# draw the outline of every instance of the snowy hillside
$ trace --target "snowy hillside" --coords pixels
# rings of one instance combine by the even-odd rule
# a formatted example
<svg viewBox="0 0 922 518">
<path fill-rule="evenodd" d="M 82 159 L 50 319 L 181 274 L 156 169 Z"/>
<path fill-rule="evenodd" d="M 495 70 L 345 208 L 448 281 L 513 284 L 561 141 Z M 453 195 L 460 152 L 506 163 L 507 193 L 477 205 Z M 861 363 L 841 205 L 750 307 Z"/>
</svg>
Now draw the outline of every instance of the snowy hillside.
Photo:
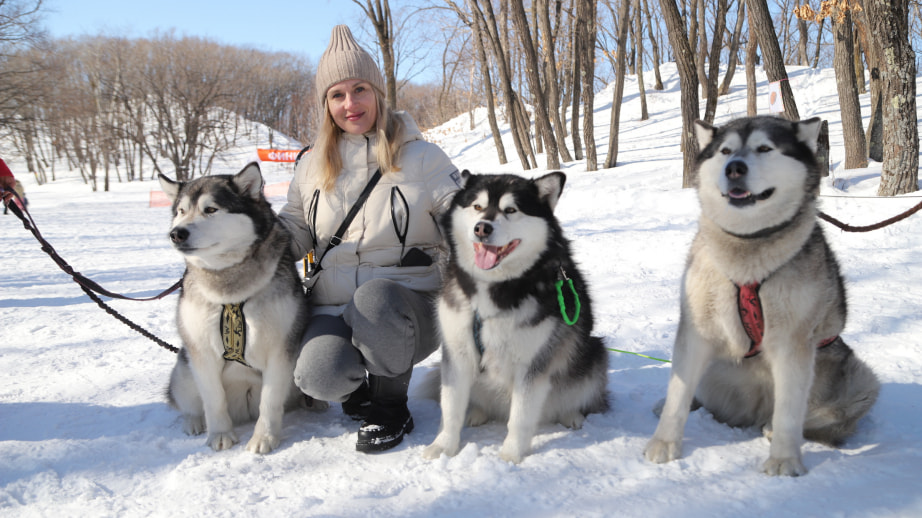
<svg viewBox="0 0 922 518">
<path fill-rule="evenodd" d="M 254 456 L 240 446 L 215 454 L 200 437 L 184 436 L 178 414 L 164 403 L 163 391 L 175 357 L 101 311 L 51 261 L 15 218 L 0 216 L 0 373 L 0 515 L 11 517 L 54 516 L 174 516 L 573 517 L 922 517 L 922 262 L 922 215 L 868 234 L 847 234 L 827 225 L 827 237 L 838 256 L 849 288 L 850 318 L 843 337 L 882 379 L 880 400 L 841 450 L 810 443 L 803 448 L 808 475 L 798 478 L 771 478 L 760 473 L 769 445 L 756 429 L 730 429 L 699 410 L 690 415 L 682 460 L 659 466 L 644 461 L 641 451 L 657 424 L 651 408 L 665 393 L 669 365 L 623 353 L 610 353 L 611 412 L 590 416 L 580 431 L 543 426 L 534 440 L 534 453 L 517 466 L 497 458 L 506 427 L 500 422 L 462 431 L 463 450 L 455 457 L 426 462 L 420 453 L 436 436 L 440 412 L 436 402 L 413 397 L 413 389 L 438 360 L 438 352 L 416 368 L 410 403 L 417 427 L 396 450 L 375 456 L 354 452 L 356 425 L 335 406 L 320 415 L 299 411 L 286 415 L 282 446 L 270 455 Z M 693 191 L 681 189 L 679 89 L 675 69 L 665 66 L 666 92 L 647 91 L 651 119 L 640 122 L 636 83 L 626 84 L 618 168 L 587 174 L 580 162 L 565 164 L 568 181 L 557 212 L 592 288 L 598 333 L 610 347 L 669 359 L 678 319 L 678 286 L 688 246 L 696 229 L 697 203 Z M 183 274 L 182 260 L 167 241 L 168 208 L 148 208 L 149 191 L 160 188 L 155 181 L 113 185 L 109 193 L 94 193 L 74 177 L 37 187 L 14 156 L 7 162 L 25 183 L 33 215 L 43 234 L 74 267 L 108 289 L 134 296 L 150 296 L 171 285 Z M 875 223 L 915 205 L 918 197 L 876 198 L 879 163 L 864 170 L 841 170 L 844 153 L 833 71 L 793 69 L 789 78 L 802 116 L 829 119 L 833 175 L 822 185 L 821 209 L 854 225 Z M 466 114 L 428 133 L 460 167 L 479 172 L 516 172 L 530 177 L 545 171 L 521 171 L 510 139 L 506 150 L 513 162 L 499 168 L 485 116 L 479 112 L 477 129 L 470 131 Z M 172 344 L 179 344 L 173 318 L 176 296 L 157 302 L 111 302 L 117 310 Z M 720 99 L 717 123 L 745 114 L 744 74 L 740 70 L 730 95 Z M 598 94 L 594 119 L 600 158 L 606 151 L 611 90 Z M 234 172 L 255 156 L 249 147 L 227 160 L 224 172 Z M 270 165 L 263 168 L 269 183 L 289 180 L 291 167 Z M 236 428 L 244 443 L 252 432 L 252 424 Z M 271 199 L 278 209 L 285 197 Z"/>
</svg>

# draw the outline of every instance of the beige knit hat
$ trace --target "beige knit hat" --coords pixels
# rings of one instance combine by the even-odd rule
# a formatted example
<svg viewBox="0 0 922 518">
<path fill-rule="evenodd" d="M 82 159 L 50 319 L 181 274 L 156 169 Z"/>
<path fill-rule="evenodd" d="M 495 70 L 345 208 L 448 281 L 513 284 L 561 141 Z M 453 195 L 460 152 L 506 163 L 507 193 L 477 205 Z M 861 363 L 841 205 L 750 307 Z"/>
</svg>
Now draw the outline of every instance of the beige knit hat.
<svg viewBox="0 0 922 518">
<path fill-rule="evenodd" d="M 368 82 L 380 92 L 385 92 L 383 77 L 372 56 L 355 41 L 348 26 L 344 25 L 338 25 L 333 28 L 329 45 L 320 59 L 315 78 L 318 100 L 322 106 L 330 86 L 349 79 L 360 79 Z"/>
</svg>

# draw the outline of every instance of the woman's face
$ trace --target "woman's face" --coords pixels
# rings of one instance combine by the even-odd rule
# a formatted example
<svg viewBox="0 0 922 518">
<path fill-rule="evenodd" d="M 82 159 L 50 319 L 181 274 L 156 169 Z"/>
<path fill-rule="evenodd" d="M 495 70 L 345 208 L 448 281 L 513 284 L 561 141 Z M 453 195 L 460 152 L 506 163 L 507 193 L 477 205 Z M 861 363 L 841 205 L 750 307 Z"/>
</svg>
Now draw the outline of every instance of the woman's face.
<svg viewBox="0 0 922 518">
<path fill-rule="evenodd" d="M 347 133 L 360 135 L 368 132 L 375 126 L 377 115 L 377 101 L 375 91 L 369 82 L 357 79 L 350 79 L 333 85 L 327 92 L 326 98 L 329 111 L 334 121 L 340 129 Z"/>
</svg>

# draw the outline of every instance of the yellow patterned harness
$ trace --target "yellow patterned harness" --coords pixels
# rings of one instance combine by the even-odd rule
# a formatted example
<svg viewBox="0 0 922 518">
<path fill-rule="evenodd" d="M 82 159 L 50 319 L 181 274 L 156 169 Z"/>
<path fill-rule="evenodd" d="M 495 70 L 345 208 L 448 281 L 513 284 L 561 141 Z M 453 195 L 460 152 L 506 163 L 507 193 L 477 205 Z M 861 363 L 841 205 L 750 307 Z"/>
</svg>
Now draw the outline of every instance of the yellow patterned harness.
<svg viewBox="0 0 922 518">
<path fill-rule="evenodd" d="M 230 361 L 236 361 L 245 366 L 249 366 L 245 360 L 246 338 L 246 324 L 243 312 L 243 303 L 237 304 L 224 304 L 222 310 L 220 324 L 222 341 L 224 346 L 224 350 L 223 359 Z"/>
</svg>

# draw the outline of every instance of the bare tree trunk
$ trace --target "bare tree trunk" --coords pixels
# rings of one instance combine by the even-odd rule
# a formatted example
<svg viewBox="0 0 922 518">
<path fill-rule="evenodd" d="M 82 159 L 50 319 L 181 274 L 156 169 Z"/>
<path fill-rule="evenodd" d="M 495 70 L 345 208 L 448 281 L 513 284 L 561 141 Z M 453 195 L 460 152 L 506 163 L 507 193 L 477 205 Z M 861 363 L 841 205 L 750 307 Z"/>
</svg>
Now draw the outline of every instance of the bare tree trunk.
<svg viewBox="0 0 922 518">
<path fill-rule="evenodd" d="M 598 168 L 596 148 L 594 136 L 594 61 L 596 37 L 596 0 L 577 0 L 577 13 L 579 53 L 587 59 L 581 61 L 582 100 L 584 107 L 583 136 L 586 149 L 586 171 L 596 171 Z"/>
<path fill-rule="evenodd" d="M 866 133 L 868 157 L 878 162 L 883 162 L 883 119 L 881 65 L 882 57 L 877 43 L 871 34 L 866 10 L 852 12 L 861 47 L 865 52 L 865 57 L 868 65 L 870 81 L 870 119 Z"/>
<path fill-rule="evenodd" d="M 397 110 L 397 93 L 395 73 L 396 65 L 394 47 L 394 31 L 392 18 L 388 0 L 374 0 L 374 5 L 371 0 L 367 0 L 363 3 L 359 0 L 353 0 L 365 13 L 375 29 L 378 45 L 382 55 L 382 71 L 385 79 L 387 103 L 391 110 Z"/>
<path fill-rule="evenodd" d="M 612 168 L 617 165 L 618 145 L 621 105 L 622 107 L 628 47 L 627 42 L 628 28 L 630 24 L 630 4 L 628 0 L 621 0 L 618 16 L 618 37 L 619 45 L 616 84 L 613 94 L 613 98 L 609 134 L 609 147 L 603 168 Z"/>
<path fill-rule="evenodd" d="M 867 93 L 865 83 L 866 83 L 864 71 L 865 69 L 862 57 L 860 38 L 855 37 L 855 25 L 853 25 L 853 37 L 854 47 L 852 55 L 853 59 L 853 67 L 857 89 L 859 94 L 863 94 Z M 852 17 L 852 21 L 855 22 L 854 17 Z"/>
<path fill-rule="evenodd" d="M 814 50 L 814 55 L 811 66 L 813 68 L 817 68 L 820 56 L 821 48 L 821 42 L 822 38 L 820 37 L 823 31 L 825 19 L 821 19 L 819 23 L 817 31 L 818 36 Z"/>
<path fill-rule="evenodd" d="M 780 87 L 784 109 L 784 117 L 793 121 L 798 121 L 800 117 L 786 71 L 782 54 L 769 10 L 767 4 L 767 0 L 748 0 L 751 27 L 755 30 L 758 37 L 759 45 L 762 50 L 763 66 L 770 82 L 780 82 Z"/>
<path fill-rule="evenodd" d="M 713 33 L 710 54 L 711 58 L 708 64 L 708 73 L 706 85 L 707 97 L 704 120 L 709 123 L 713 123 L 716 112 L 718 92 L 719 61 L 720 51 L 722 47 L 722 36 L 725 30 L 727 9 L 727 0 L 716 0 L 717 8 L 715 15 L 715 27 Z"/>
<path fill-rule="evenodd" d="M 643 42 L 643 14 L 641 10 L 641 6 L 642 0 L 634 0 L 634 14 L 633 14 L 635 26 L 634 33 L 634 37 L 636 53 L 636 70 L 641 106 L 641 113 L 640 120 L 644 121 L 649 119 L 649 115 L 645 90 L 643 71 L 643 55 L 644 51 Z"/>
<path fill-rule="evenodd" d="M 737 65 L 740 40 L 745 14 L 745 0 L 737 0 L 738 5 L 736 22 L 728 50 L 729 57 L 727 71 L 723 81 L 718 91 L 718 95 L 722 96 L 728 94 Z"/>
<path fill-rule="evenodd" d="M 701 92 L 702 98 L 707 98 L 709 94 L 708 76 L 705 64 L 708 60 L 708 42 L 706 12 L 706 6 L 707 2 L 703 0 L 696 0 L 698 21 L 698 54 L 696 62 L 699 83 L 701 87 Z M 713 39 L 717 35 L 711 35 Z"/>
<path fill-rule="evenodd" d="M 682 14 L 686 23 L 682 26 L 688 25 L 687 37 L 689 47 L 694 53 L 698 47 L 699 34 L 698 13 L 698 4 L 700 0 L 681 0 L 681 4 L 683 8 Z M 696 64 L 697 81 L 700 85 L 704 84 L 702 75 L 700 74 Z M 688 2 L 687 11 L 685 10 L 686 2 Z M 675 49 L 673 45 L 673 53 Z"/>
<path fill-rule="evenodd" d="M 571 77 L 571 118 L 570 122 L 575 160 L 583 160 L 583 150 L 579 128 L 580 101 L 581 91 L 582 63 L 581 40 L 583 37 L 580 31 L 580 25 L 578 15 L 580 8 L 580 0 L 574 0 L 576 4 L 577 17 L 572 24 L 571 37 L 571 58 L 572 62 Z"/>
<path fill-rule="evenodd" d="M 545 67 L 546 73 L 544 83 L 547 87 L 545 93 L 545 99 L 547 103 L 547 112 L 553 126 L 556 137 L 555 139 L 560 157 L 565 163 L 573 160 L 565 144 L 565 133 L 564 126 L 559 116 L 558 107 L 560 103 L 560 97 L 557 79 L 557 66 L 555 54 L 556 40 L 551 28 L 548 0 L 538 0 L 536 4 L 538 21 L 538 31 L 541 39 L 544 52 L 544 62 L 548 65 Z"/>
<path fill-rule="evenodd" d="M 790 8 L 786 2 L 781 2 L 781 11 L 779 15 L 780 27 L 776 34 L 779 41 L 781 54 L 782 58 L 782 62 L 787 63 L 793 52 L 790 49 L 791 40 L 792 40 L 790 32 L 790 21 L 791 17 Z"/>
<path fill-rule="evenodd" d="M 809 66 L 809 58 L 807 50 L 808 42 L 808 30 L 807 21 L 799 18 L 796 21 L 799 35 L 797 47 L 799 61 L 802 66 Z"/>
<path fill-rule="evenodd" d="M 517 113 L 517 96 L 512 87 L 512 76 L 506 54 L 502 42 L 503 40 L 498 29 L 491 2 L 488 0 L 483 3 L 483 8 L 481 9 L 480 0 L 469 0 L 473 16 L 478 17 L 493 51 L 497 67 L 500 74 L 499 79 L 506 105 L 507 120 L 510 125 L 510 130 L 513 136 L 513 141 L 523 168 L 527 170 L 533 168 L 532 162 L 529 161 L 530 145 L 526 138 L 523 143 L 522 134 Z"/>
<path fill-rule="evenodd" d="M 489 122 L 500 165 L 507 163 L 507 159 L 500 129 L 497 120 L 495 111 L 495 103 L 491 78 L 490 67 L 484 47 L 483 40 L 483 32 L 479 16 L 472 16 L 471 24 L 477 57 L 480 66 L 483 84 L 483 89 L 486 102 Z"/>
<path fill-rule="evenodd" d="M 755 70 L 755 66 L 758 59 L 757 51 L 758 45 L 758 40 L 754 29 L 752 25 L 751 9 L 747 15 L 749 22 L 749 40 L 747 44 L 745 69 L 747 89 L 747 116 L 752 117 L 757 115 L 757 88 Z"/>
<path fill-rule="evenodd" d="M 854 71 L 853 60 L 854 48 L 851 16 L 847 10 L 840 14 L 841 20 L 837 15 L 838 9 L 834 9 L 832 17 L 833 23 L 835 52 L 834 57 L 834 64 L 843 130 L 845 149 L 845 169 L 865 168 L 868 164 L 867 160 L 866 143 Z"/>
<path fill-rule="evenodd" d="M 654 89 L 658 91 L 664 90 L 664 86 L 662 80 L 659 67 L 661 63 L 659 44 L 654 34 L 653 29 L 655 24 L 650 14 L 649 5 L 647 0 L 643 0 L 643 4 L 644 14 L 648 22 L 648 33 L 652 48 L 654 62 L 653 67 L 655 79 L 654 84 Z"/>
<path fill-rule="evenodd" d="M 864 7 L 867 11 L 870 28 L 881 51 L 882 60 L 883 102 L 883 121 L 884 133 L 882 174 L 878 194 L 882 196 L 890 196 L 918 191 L 918 167 L 919 141 L 916 104 L 915 53 L 910 46 L 908 20 L 909 0 L 865 0 Z"/>
<path fill-rule="evenodd" d="M 698 86 L 693 52 L 689 44 L 678 8 L 674 0 L 659 0 L 668 30 L 669 38 L 675 53 L 680 80 L 682 125 L 683 173 L 683 187 L 691 187 L 694 183 L 692 176 L 694 160 L 698 152 L 698 145 L 693 123 L 699 118 L 699 101 L 697 93 Z"/>
</svg>

